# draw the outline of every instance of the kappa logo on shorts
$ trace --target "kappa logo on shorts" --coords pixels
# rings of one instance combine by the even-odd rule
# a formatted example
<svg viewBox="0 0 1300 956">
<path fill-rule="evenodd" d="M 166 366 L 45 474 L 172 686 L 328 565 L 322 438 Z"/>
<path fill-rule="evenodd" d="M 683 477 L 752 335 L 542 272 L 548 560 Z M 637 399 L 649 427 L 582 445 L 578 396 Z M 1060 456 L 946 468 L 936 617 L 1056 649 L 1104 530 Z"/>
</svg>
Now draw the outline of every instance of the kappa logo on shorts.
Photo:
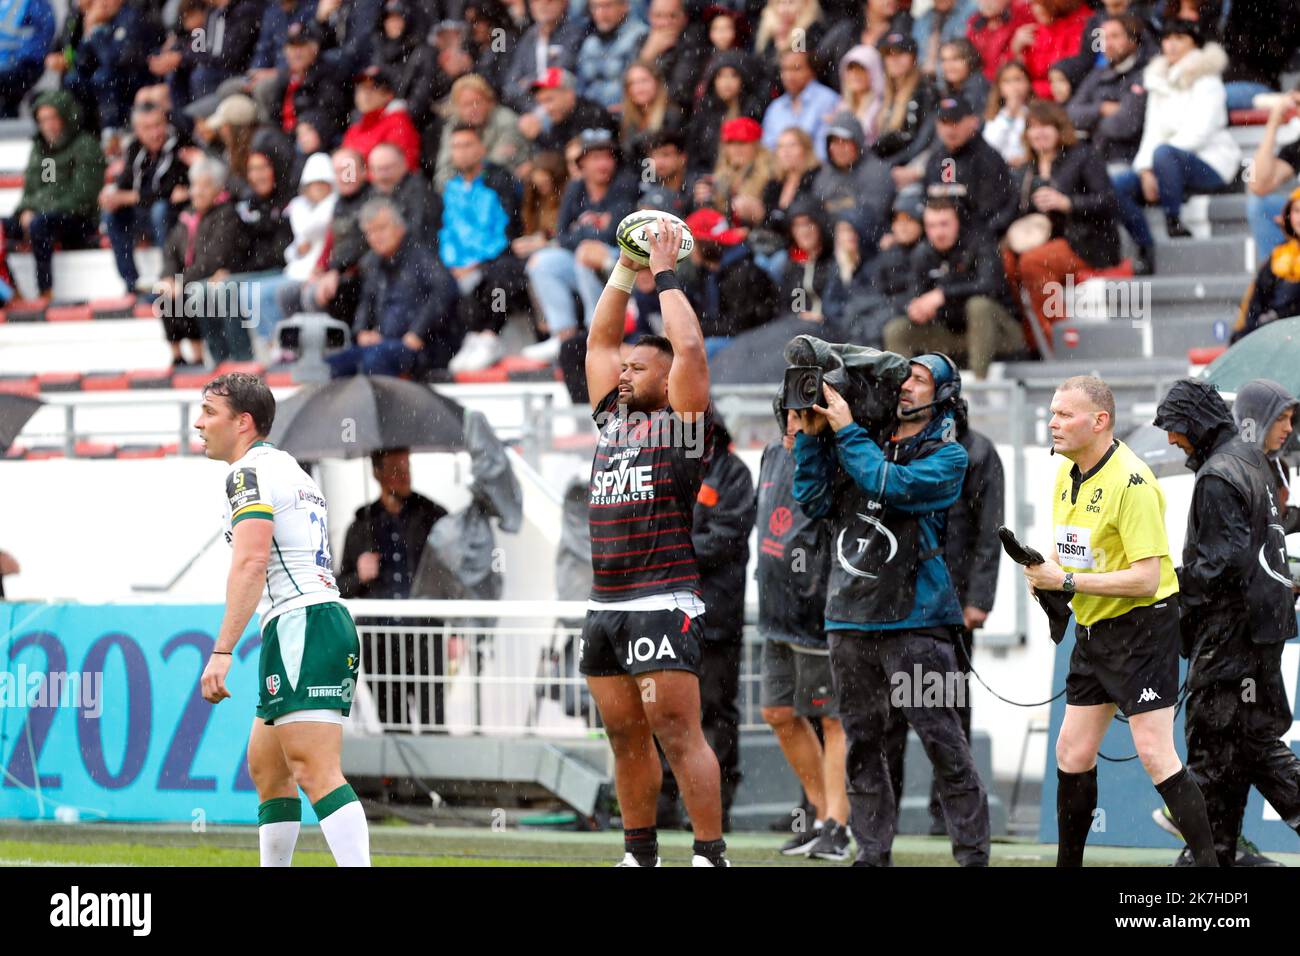
<svg viewBox="0 0 1300 956">
<path fill-rule="evenodd" d="M 667 657 L 677 661 L 678 657 L 665 633 L 657 649 L 651 638 L 643 637 L 628 645 L 628 655 L 624 666 L 629 666 L 634 662 L 643 662 L 651 659 L 660 660 Z"/>
<path fill-rule="evenodd" d="M 280 679 L 278 675 L 273 674 L 266 677 L 266 685 L 268 692 L 272 695 L 278 694 L 280 687 Z"/>
<path fill-rule="evenodd" d="M 1138 703 L 1145 703 L 1154 700 L 1161 700 L 1160 696 L 1152 688 L 1144 688 L 1138 698 Z"/>
</svg>

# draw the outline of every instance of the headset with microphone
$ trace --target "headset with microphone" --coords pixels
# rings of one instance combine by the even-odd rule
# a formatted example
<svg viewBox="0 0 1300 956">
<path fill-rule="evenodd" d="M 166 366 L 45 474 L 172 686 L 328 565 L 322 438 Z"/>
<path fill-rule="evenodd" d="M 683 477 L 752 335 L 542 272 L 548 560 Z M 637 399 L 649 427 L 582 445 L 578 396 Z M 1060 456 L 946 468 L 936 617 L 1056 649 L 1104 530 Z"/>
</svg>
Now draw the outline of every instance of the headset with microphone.
<svg viewBox="0 0 1300 956">
<path fill-rule="evenodd" d="M 908 415 L 934 408 L 942 409 L 955 406 L 961 394 L 961 377 L 956 363 L 946 354 L 939 352 L 927 352 L 909 359 L 910 363 L 923 365 L 929 372 L 935 384 L 935 397 L 930 403 L 910 409 Z M 933 363 L 925 360 L 931 357 L 936 357 L 946 363 L 950 375 L 941 383 Z"/>
</svg>

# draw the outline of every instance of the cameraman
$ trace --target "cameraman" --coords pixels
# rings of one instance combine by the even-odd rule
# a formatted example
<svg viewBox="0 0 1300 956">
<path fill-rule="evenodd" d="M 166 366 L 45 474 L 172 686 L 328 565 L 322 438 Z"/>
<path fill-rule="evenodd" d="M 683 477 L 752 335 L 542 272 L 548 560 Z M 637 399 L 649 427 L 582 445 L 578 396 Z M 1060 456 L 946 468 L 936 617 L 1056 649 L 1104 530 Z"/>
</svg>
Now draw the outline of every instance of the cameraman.
<svg viewBox="0 0 1300 956">
<path fill-rule="evenodd" d="M 1168 441 L 1185 452 L 1196 479 L 1178 578 L 1184 609 L 1182 620 L 1183 656 L 1189 658 L 1186 710 L 1187 767 L 1203 794 L 1220 866 L 1280 866 L 1238 840 L 1250 788 L 1253 784 L 1290 826 L 1300 826 L 1300 760 L 1281 736 L 1291 728 L 1292 714 L 1281 672 L 1282 645 L 1297 634 L 1294 601 L 1274 488 L 1276 477 L 1266 456 L 1280 449 L 1291 432 L 1297 401 L 1278 384 L 1262 380 L 1248 383 L 1239 390 L 1233 407 L 1241 434 L 1218 391 L 1201 381 L 1176 381 L 1158 408 L 1155 425 L 1168 433 Z M 1184 850 L 1177 864 L 1191 865 L 1190 850 Z"/>
<path fill-rule="evenodd" d="M 960 378 L 953 360 L 934 352 L 914 358 L 897 405 L 898 431 L 880 448 L 854 418 L 847 401 L 831 385 L 823 384 L 824 404 L 802 412 L 795 450 L 794 497 L 810 518 L 829 517 L 836 540 L 825 613 L 832 673 L 847 741 L 846 770 L 850 803 L 850 827 L 859 848 L 854 866 L 889 866 L 898 812 L 882 742 L 894 696 L 921 741 L 938 776 L 941 801 L 958 863 L 970 866 L 989 865 L 989 821 L 986 789 L 979 778 L 952 695 L 945 693 L 940 706 L 922 706 L 921 692 L 938 678 L 946 692 L 963 679 L 952 643 L 964 617 L 942 554 L 947 511 L 961 492 L 968 454 L 957 440 L 952 409 L 960 394 Z"/>
</svg>

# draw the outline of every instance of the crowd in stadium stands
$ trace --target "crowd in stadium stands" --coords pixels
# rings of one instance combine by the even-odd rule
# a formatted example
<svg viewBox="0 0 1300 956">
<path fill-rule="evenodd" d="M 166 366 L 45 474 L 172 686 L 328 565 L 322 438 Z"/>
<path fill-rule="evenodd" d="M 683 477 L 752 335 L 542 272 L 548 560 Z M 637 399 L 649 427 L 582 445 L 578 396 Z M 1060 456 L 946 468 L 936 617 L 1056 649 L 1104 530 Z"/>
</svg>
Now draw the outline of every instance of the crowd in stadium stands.
<svg viewBox="0 0 1300 956">
<path fill-rule="evenodd" d="M 1300 16 L 1274 0 L 767 0 L 336 0 L 73 0 L 61 25 L 47 0 L 30 0 L 0 24 L 0 115 L 30 110 L 37 126 L 19 207 L 3 224 L 6 244 L 29 243 L 36 262 L 37 299 L 51 299 L 54 249 L 93 246 L 104 233 L 126 286 L 142 295 L 188 295 L 189 283 L 240 284 L 238 301 L 257 304 L 255 323 L 182 310 L 164 322 L 176 364 L 276 358 L 275 323 L 300 311 L 326 312 L 352 327 L 350 346 L 330 357 L 334 375 L 377 372 L 425 377 L 485 370 L 506 356 L 501 333 L 509 314 L 527 312 L 538 337 L 525 358 L 580 369 L 584 326 L 617 259 L 614 227 L 636 208 L 666 209 L 686 219 L 699 242 L 682 277 L 714 355 L 745 331 L 791 315 L 826 324 L 827 336 L 904 350 L 944 348 L 982 377 L 994 359 L 1034 356 L 1059 313 L 1045 307 L 1051 284 L 1097 272 L 1150 274 L 1156 244 L 1143 207 L 1159 207 L 1170 240 L 1191 235 L 1181 216 L 1188 197 L 1245 187 L 1261 270 L 1238 322 L 1238 337 L 1274 317 L 1300 312 L 1300 240 L 1287 198 L 1300 168 L 1300 146 L 1275 147 L 1300 98 L 1279 88 L 1300 40 Z M 1273 92 L 1264 141 L 1250 163 L 1228 130 L 1229 110 L 1246 109 Z M 653 283 L 643 275 L 627 324 L 629 336 L 657 329 Z M 142 242 L 163 249 L 163 285 L 142 283 L 133 255 Z"/>
</svg>

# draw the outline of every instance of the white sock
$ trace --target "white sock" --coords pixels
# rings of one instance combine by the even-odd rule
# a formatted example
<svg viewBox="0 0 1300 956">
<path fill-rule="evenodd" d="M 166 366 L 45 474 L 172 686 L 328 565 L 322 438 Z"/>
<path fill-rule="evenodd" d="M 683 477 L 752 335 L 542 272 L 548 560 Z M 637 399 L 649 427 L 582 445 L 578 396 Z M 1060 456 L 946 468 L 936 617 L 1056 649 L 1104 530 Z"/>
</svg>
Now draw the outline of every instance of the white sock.
<svg viewBox="0 0 1300 956">
<path fill-rule="evenodd" d="M 318 821 L 338 867 L 370 867 L 370 859 L 368 829 L 364 811 L 360 802 L 353 799 Z"/>
<path fill-rule="evenodd" d="M 283 821 L 263 824 L 258 827 L 260 855 L 260 866 L 265 867 L 290 867 L 300 828 L 300 821 Z"/>
</svg>

